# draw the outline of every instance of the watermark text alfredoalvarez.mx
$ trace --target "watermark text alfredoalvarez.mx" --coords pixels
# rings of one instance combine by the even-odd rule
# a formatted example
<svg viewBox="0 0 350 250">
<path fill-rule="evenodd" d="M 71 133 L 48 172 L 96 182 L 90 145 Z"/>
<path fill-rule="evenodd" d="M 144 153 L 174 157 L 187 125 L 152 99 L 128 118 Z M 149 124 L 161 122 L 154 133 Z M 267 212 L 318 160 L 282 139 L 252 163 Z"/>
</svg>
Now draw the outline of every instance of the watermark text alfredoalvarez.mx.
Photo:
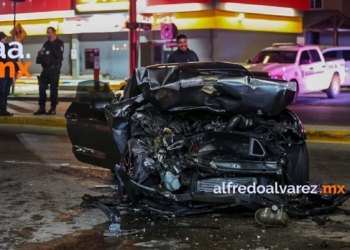
<svg viewBox="0 0 350 250">
<path fill-rule="evenodd" d="M 31 64 L 31 62 L 27 62 L 24 64 L 21 62 L 10 61 L 10 62 L 3 63 L 5 62 L 0 62 L 0 78 L 1 78 L 5 77 L 5 69 L 9 67 L 10 77 L 12 78 L 16 77 L 16 68 L 15 64 L 17 64 L 19 69 L 19 74 L 18 72 L 17 78 L 19 78 L 24 75 L 29 78 L 31 78 L 31 76 L 28 71 L 29 67 Z M 13 47 L 7 52 L 7 56 L 6 53 L 5 46 L 1 41 L 0 44 L 0 57 L 4 59 L 9 58 L 15 60 L 24 58 L 23 47 L 22 43 L 16 42 L 12 42 L 8 44 L 11 46 L 15 45 L 17 47 Z M 30 54 L 26 54 L 26 58 L 28 59 L 30 58 Z"/>
<path fill-rule="evenodd" d="M 287 185 L 283 186 L 276 183 L 273 185 L 258 185 L 254 183 L 250 185 L 234 185 L 233 182 L 222 182 L 222 185 L 215 185 L 213 190 L 215 194 L 228 194 L 232 193 L 247 194 L 265 194 L 263 193 L 272 194 L 298 194 L 302 193 L 307 194 L 345 194 L 345 185 L 321 185 L 323 186 L 315 185 Z"/>
</svg>

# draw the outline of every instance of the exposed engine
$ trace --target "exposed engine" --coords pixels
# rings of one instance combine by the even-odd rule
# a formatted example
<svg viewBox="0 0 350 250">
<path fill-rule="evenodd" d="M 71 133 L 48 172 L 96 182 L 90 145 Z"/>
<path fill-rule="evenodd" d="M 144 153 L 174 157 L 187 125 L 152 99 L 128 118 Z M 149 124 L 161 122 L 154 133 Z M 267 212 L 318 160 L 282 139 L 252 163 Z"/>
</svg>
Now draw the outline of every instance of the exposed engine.
<svg viewBox="0 0 350 250">
<path fill-rule="evenodd" d="M 191 183 L 191 171 L 195 171 L 204 178 L 209 175 L 220 177 L 224 174 L 228 177 L 233 176 L 240 171 L 246 171 L 252 170 L 254 174 L 260 174 L 256 172 L 257 166 L 261 166 L 260 173 L 273 172 L 282 174 L 282 168 L 288 162 L 287 146 L 298 143 L 297 138 L 290 132 L 297 129 L 297 126 L 289 116 L 280 116 L 266 120 L 258 116 L 250 118 L 239 115 L 233 117 L 217 116 L 211 116 L 204 112 L 166 113 L 162 113 L 152 107 L 132 114 L 131 121 L 135 129 L 127 145 L 129 154 L 125 159 L 129 161 L 123 164 L 129 174 L 137 182 L 146 186 L 157 186 L 172 192 L 189 190 Z"/>
</svg>

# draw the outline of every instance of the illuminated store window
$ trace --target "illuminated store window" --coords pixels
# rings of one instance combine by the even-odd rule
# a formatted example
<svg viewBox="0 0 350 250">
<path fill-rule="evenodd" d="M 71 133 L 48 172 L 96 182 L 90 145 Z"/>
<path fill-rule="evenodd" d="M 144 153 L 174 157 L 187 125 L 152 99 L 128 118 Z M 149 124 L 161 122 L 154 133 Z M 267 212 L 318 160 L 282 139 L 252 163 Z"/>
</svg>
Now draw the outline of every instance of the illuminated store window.
<svg viewBox="0 0 350 250">
<path fill-rule="evenodd" d="M 118 50 L 127 50 L 129 49 L 127 44 L 114 44 L 113 43 L 112 48 L 113 51 Z"/>
</svg>

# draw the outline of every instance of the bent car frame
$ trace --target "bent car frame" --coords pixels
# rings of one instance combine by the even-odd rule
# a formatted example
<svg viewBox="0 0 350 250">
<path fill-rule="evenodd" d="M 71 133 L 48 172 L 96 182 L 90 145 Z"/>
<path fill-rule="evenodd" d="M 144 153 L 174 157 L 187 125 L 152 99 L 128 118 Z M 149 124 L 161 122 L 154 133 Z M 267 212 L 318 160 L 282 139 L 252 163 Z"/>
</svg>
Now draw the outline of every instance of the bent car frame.
<svg viewBox="0 0 350 250">
<path fill-rule="evenodd" d="M 255 77 L 241 65 L 223 62 L 193 62 L 195 63 L 163 64 L 137 68 L 125 88 L 123 98 L 116 97 L 107 84 L 91 81 L 79 83 L 76 100 L 66 111 L 67 128 L 73 147 L 74 154 L 78 160 L 114 170 L 118 189 L 118 198 L 121 203 L 166 216 L 182 216 L 215 211 L 239 205 L 254 210 L 275 205 L 282 206 L 289 215 L 302 216 L 330 212 L 350 197 L 349 191 L 342 195 L 290 193 L 251 193 L 213 192 L 218 186 L 224 188 L 226 184 L 241 186 L 257 185 L 266 186 L 277 184 L 281 186 L 294 185 L 309 185 L 309 162 L 306 142 L 306 132 L 298 116 L 286 108 L 293 101 L 297 85 L 293 82 Z"/>
</svg>

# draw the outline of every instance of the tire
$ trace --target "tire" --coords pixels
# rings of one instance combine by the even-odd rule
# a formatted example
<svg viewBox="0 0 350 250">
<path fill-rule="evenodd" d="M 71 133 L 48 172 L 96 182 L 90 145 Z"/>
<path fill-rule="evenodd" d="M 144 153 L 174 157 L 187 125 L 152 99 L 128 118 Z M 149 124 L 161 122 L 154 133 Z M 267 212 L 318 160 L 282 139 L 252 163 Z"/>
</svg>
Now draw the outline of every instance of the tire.
<svg viewBox="0 0 350 250">
<path fill-rule="evenodd" d="M 288 148 L 288 153 L 289 157 L 288 162 L 285 168 L 284 175 L 284 181 L 286 185 L 303 185 L 308 184 L 309 180 L 309 160 L 307 147 L 305 143 L 301 145 L 293 145 Z"/>
<path fill-rule="evenodd" d="M 339 75 L 335 74 L 333 77 L 330 85 L 326 92 L 327 93 L 327 97 L 331 99 L 335 99 L 340 93 L 340 79 Z"/>
</svg>

